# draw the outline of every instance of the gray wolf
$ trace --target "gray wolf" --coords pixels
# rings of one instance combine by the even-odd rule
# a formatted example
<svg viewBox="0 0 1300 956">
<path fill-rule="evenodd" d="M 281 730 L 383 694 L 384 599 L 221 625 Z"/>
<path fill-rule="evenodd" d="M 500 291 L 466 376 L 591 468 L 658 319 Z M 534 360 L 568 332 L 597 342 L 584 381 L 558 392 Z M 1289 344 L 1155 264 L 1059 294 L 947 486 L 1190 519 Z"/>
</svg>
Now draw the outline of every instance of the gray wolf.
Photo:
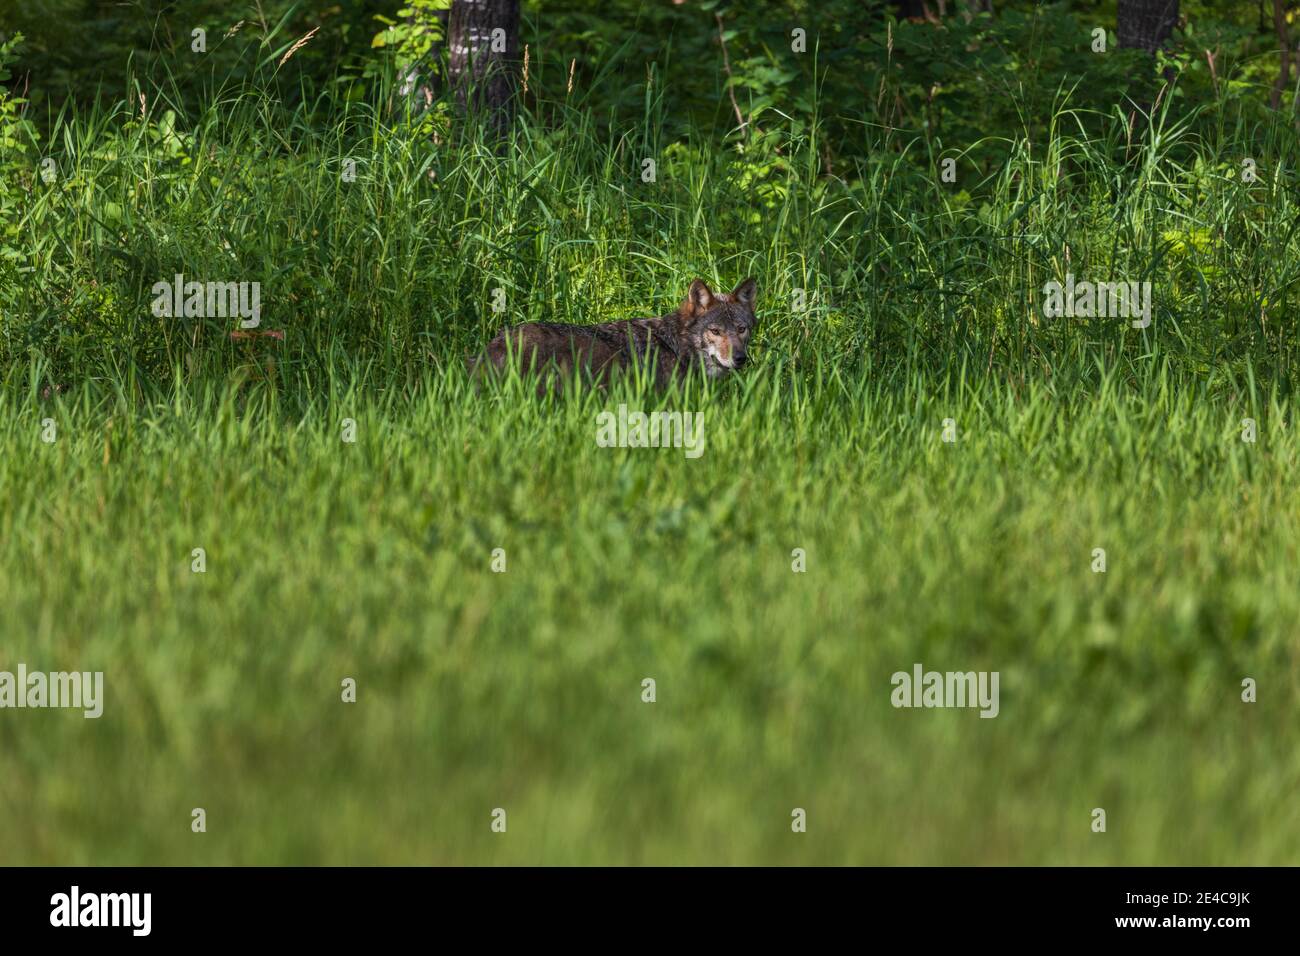
<svg viewBox="0 0 1300 956">
<path fill-rule="evenodd" d="M 557 383 L 559 377 L 580 374 L 602 383 L 618 371 L 640 366 L 652 373 L 657 386 L 664 387 L 698 369 L 711 378 L 723 377 L 744 367 L 748 361 L 748 348 L 757 320 L 754 312 L 756 282 L 748 277 L 730 293 L 714 293 L 702 279 L 694 280 L 679 308 L 665 315 L 590 325 L 576 325 L 540 322 L 523 324 L 502 331 L 489 344 L 483 356 L 469 360 L 471 370 L 501 370 L 513 363 L 526 372 L 541 372 Z"/>
</svg>

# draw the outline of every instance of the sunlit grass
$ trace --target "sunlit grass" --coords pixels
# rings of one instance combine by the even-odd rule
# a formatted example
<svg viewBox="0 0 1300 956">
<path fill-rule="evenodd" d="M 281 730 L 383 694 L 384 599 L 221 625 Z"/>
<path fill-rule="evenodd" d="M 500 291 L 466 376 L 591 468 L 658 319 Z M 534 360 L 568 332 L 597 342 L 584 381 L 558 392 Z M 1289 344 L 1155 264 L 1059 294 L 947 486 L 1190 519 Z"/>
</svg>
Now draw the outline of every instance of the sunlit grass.
<svg viewBox="0 0 1300 956">
<path fill-rule="evenodd" d="M 934 159 L 897 130 L 866 121 L 850 175 L 825 175 L 814 123 L 788 127 L 776 173 L 710 134 L 662 143 L 663 94 L 648 95 L 644 126 L 606 137 L 576 101 L 546 105 L 547 125 L 524 115 L 504 146 L 387 110 L 388 99 L 281 107 L 263 88 L 220 88 L 200 115 L 175 114 L 167 89 L 60 119 L 48 146 L 59 176 L 24 191 L 18 229 L 26 255 L 0 261 L 0 666 L 104 671 L 108 696 L 99 721 L 61 710 L 0 713 L 0 863 L 1290 863 L 1300 851 L 1296 554 L 1295 428 L 1296 139 L 1289 127 L 1243 129 L 1228 116 L 1166 114 L 1134 140 L 1120 115 L 1097 138 L 1063 98 L 1045 140 L 1007 138 L 1005 166 L 942 183 Z M 541 399 L 528 381 L 470 383 L 462 362 L 506 322 L 587 322 L 668 312 L 696 275 L 725 286 L 758 277 L 760 327 L 743 377 L 655 394 L 628 382 Z M 284 330 L 284 343 L 232 344 L 229 320 L 153 317 L 150 287 L 179 273 L 196 280 L 261 282 L 264 329 Z M 1152 281 L 1156 315 L 1145 331 L 1121 319 L 1043 320 L 1040 289 L 1068 272 L 1095 281 Z M 892 708 L 890 676 L 914 665 L 1001 673 L 1001 714 Z M 599 448 L 595 416 L 616 406 L 702 412 L 706 450 Z M 208 833 L 190 833 L 192 808 L 207 809 Z M 808 833 L 790 833 L 793 808 L 808 810 Z M 508 834 L 489 831 L 495 807 L 508 810 Z M 1090 832 L 1094 807 L 1107 809 L 1108 833 Z M 1258 181 L 1241 180 L 1242 156 L 1257 160 Z M 344 677 L 358 683 L 356 704 L 339 700 Z M 1258 681 L 1258 703 L 1241 702 L 1246 677 Z M 640 179 L 645 157 L 658 158 L 656 182 Z M 657 702 L 641 702 L 643 679 L 657 681 Z"/>
<path fill-rule="evenodd" d="M 6 406 L 0 435 L 5 663 L 104 671 L 108 697 L 98 722 L 67 711 L 10 711 L 0 726 L 7 771 L 0 778 L 0 840 L 6 862 L 755 862 L 1282 863 L 1300 851 L 1300 824 L 1287 799 L 1300 773 L 1296 728 L 1296 456 L 1287 402 L 1228 381 L 1196 383 L 1155 375 L 1134 389 L 1109 376 L 1096 392 L 974 378 L 824 376 L 811 385 L 774 364 L 745 381 L 660 396 L 618 390 L 541 401 L 517 381 L 474 393 L 459 371 L 422 379 L 406 392 L 326 391 L 290 416 L 263 391 L 181 390 L 148 408 L 72 394 Z M 930 669 L 1000 671 L 1001 714 L 892 709 L 890 675 L 919 661 Z M 597 448 L 595 414 L 619 403 L 703 411 L 707 450 Z M 209 833 L 189 833 L 191 808 L 208 810 Z M 790 833 L 792 808 L 809 811 L 809 833 Z M 1108 834 L 1089 832 L 1093 807 L 1108 810 Z M 1242 678 L 1259 681 L 1259 703 L 1240 701 Z M 507 836 L 489 831 L 495 807 L 508 810 Z M 340 702 L 342 678 L 358 680 L 358 703 Z M 1258 441 L 1241 441 L 1241 418 L 1258 419 Z M 57 421 L 57 441 L 40 442 L 41 419 Z M 207 572 L 190 571 L 194 547 L 206 549 Z M 657 703 L 641 702 L 644 678 L 657 680 Z M 807 573 L 792 572 L 792 549 L 806 550 Z M 356 444 L 341 441 L 343 418 L 356 420 Z M 942 442 L 942 419 L 956 420 L 958 441 Z M 1107 549 L 1107 572 L 1091 571 L 1096 547 Z M 506 572 L 492 573 L 492 549 L 505 549 Z"/>
</svg>

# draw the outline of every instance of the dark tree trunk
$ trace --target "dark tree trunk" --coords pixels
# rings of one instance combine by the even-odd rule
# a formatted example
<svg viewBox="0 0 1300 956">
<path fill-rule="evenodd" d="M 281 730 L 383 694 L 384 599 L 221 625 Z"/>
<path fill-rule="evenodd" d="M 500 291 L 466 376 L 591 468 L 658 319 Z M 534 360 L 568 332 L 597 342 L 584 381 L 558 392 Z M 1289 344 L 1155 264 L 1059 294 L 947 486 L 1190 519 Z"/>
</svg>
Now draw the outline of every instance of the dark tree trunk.
<svg viewBox="0 0 1300 956">
<path fill-rule="evenodd" d="M 1117 34 L 1120 47 L 1141 50 L 1154 57 L 1155 51 L 1166 45 L 1179 18 L 1179 0 L 1119 0 L 1117 12 Z M 1130 134 L 1134 129 L 1139 116 L 1148 116 L 1152 109 L 1152 76 L 1136 75 L 1131 78 L 1128 96 L 1136 110 L 1130 114 Z M 1174 80 L 1174 72 L 1171 66 L 1165 69 L 1164 78 L 1167 84 Z"/>
<path fill-rule="evenodd" d="M 1273 87 L 1270 103 L 1273 109 L 1278 109 L 1281 103 L 1281 98 L 1289 84 L 1290 76 L 1291 52 L 1290 42 L 1283 0 L 1273 0 L 1274 18 L 1274 25 L 1279 43 L 1280 55 L 1279 75 Z"/>
<path fill-rule="evenodd" d="M 1119 0 L 1117 19 L 1117 34 L 1120 47 L 1139 49 L 1152 54 L 1168 40 L 1179 18 L 1179 0 Z"/>
<path fill-rule="evenodd" d="M 519 60 L 520 0 L 453 0 L 448 27 L 448 42 L 450 81 L 457 90 L 458 101 L 467 113 L 481 114 L 493 130 L 502 135 L 509 126 L 515 108 L 516 66 Z"/>
</svg>

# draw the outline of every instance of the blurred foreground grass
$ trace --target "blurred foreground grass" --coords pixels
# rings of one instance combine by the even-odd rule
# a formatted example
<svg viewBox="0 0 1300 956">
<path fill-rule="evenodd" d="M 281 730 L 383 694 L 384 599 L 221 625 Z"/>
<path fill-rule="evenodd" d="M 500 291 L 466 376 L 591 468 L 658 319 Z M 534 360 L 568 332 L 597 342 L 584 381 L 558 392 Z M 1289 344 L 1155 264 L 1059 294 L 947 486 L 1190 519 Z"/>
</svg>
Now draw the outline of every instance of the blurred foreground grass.
<svg viewBox="0 0 1300 956">
<path fill-rule="evenodd" d="M 659 397 L 617 390 L 543 402 L 515 384 L 475 394 L 457 373 L 435 374 L 404 391 L 336 390 L 291 416 L 269 395 L 182 389 L 145 409 L 75 391 L 46 401 L 9 391 L 0 424 L 0 606 L 5 609 L 2 669 L 103 670 L 107 692 L 102 719 L 48 709 L 0 713 L 0 864 L 922 863 L 1290 864 L 1300 851 L 1297 618 L 1297 448 L 1286 396 L 1253 394 L 1249 383 L 1101 373 L 1096 386 L 1063 394 L 1044 384 L 899 372 L 874 376 L 796 375 L 772 360 L 741 381 Z M 1001 714 L 892 708 L 890 675 L 918 662 L 928 669 L 1001 672 Z M 703 411 L 706 451 L 597 448 L 594 415 L 619 404 Z M 794 807 L 807 809 L 808 833 L 790 832 Z M 1241 441 L 1242 418 L 1258 419 L 1258 442 Z M 1244 677 L 1259 682 L 1258 703 L 1240 701 Z M 1107 810 L 1107 833 L 1090 832 L 1092 808 Z M 190 832 L 193 807 L 207 810 L 207 833 Z M 357 703 L 340 701 L 343 678 L 357 679 Z M 356 444 L 340 441 L 342 418 L 356 419 Z M 190 571 L 193 548 L 206 549 L 207 573 Z M 496 807 L 508 811 L 507 834 L 489 828 Z M 806 549 L 807 573 L 792 573 L 792 549 Z M 1107 573 L 1090 571 L 1096 547 L 1107 549 Z M 657 702 L 641 702 L 642 679 L 657 681 Z M 57 441 L 39 441 L 44 417 L 57 422 Z M 941 441 L 942 419 L 955 419 L 958 442 Z M 506 573 L 490 571 L 492 549 L 505 549 Z"/>
</svg>

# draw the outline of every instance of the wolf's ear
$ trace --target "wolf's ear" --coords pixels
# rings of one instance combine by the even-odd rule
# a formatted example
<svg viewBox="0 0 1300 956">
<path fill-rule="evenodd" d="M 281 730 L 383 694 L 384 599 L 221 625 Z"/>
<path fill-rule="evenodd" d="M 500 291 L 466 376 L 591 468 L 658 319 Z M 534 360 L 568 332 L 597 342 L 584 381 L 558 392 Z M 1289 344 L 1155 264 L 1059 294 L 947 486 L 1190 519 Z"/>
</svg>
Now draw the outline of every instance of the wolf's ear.
<svg viewBox="0 0 1300 956">
<path fill-rule="evenodd" d="M 756 283 L 754 278 L 750 277 L 741 282 L 732 293 L 732 297 L 738 302 L 751 309 L 756 301 Z"/>
<path fill-rule="evenodd" d="M 714 297 L 713 292 L 703 280 L 697 278 L 691 283 L 688 293 L 687 302 L 692 312 L 697 313 L 705 312 L 713 305 Z"/>
</svg>

